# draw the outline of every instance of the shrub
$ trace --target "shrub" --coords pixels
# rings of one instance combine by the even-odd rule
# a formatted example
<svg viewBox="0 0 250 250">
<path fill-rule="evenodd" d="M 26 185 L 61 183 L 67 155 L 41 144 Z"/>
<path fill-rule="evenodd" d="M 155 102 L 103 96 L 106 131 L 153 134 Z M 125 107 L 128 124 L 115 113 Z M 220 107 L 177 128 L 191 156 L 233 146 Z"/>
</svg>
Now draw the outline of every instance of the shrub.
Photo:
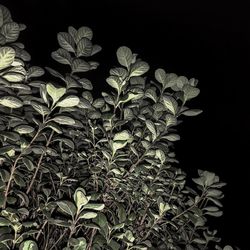
<svg viewBox="0 0 250 250">
<path fill-rule="evenodd" d="M 215 244 L 221 240 L 216 236 L 217 230 L 210 230 L 206 225 L 207 217 L 212 216 L 217 217 L 222 215 L 220 199 L 224 197 L 221 188 L 225 185 L 213 172 L 198 170 L 198 177 L 192 179 L 198 188 L 191 188 L 186 185 L 186 173 L 177 166 L 173 145 L 180 138 L 176 131 L 176 126 L 180 123 L 183 116 L 197 116 L 202 110 L 188 108 L 186 104 L 198 95 L 197 80 L 166 72 L 162 69 L 157 69 L 153 80 L 149 81 L 144 75 L 149 70 L 149 66 L 127 47 L 120 47 L 117 51 L 119 66 L 110 70 L 110 76 L 105 80 L 111 87 L 110 93 L 102 92 L 102 97 L 94 99 L 91 92 L 93 88 L 91 81 L 84 77 L 85 72 L 96 69 L 99 64 L 91 58 L 102 49 L 92 41 L 93 33 L 89 27 L 68 28 L 68 32 L 60 32 L 57 36 L 60 48 L 52 53 L 52 58 L 61 64 L 68 65 L 68 71 L 61 73 L 49 67 L 44 68 L 29 65 L 30 56 L 22 43 L 17 42 L 20 31 L 25 30 L 25 25 L 14 22 L 7 8 L 0 5 L 0 145 L 0 249 L 68 249 L 82 250 L 89 249 L 188 249 L 222 249 Z M 229 245 L 224 250 L 232 249 Z"/>
</svg>

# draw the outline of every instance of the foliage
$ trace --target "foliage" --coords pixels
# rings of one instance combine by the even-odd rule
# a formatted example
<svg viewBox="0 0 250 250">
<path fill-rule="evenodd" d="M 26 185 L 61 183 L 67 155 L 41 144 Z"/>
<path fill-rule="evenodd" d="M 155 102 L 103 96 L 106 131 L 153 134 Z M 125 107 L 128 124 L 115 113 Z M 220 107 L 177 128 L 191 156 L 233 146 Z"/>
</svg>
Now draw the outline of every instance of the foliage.
<svg viewBox="0 0 250 250">
<path fill-rule="evenodd" d="M 25 30 L 25 25 L 14 22 L 8 10 L 0 4 L 0 177 L 0 249 L 61 249 L 65 250 L 138 249 L 209 249 L 221 240 L 216 236 L 217 230 L 211 230 L 205 225 L 209 216 L 217 217 L 222 215 L 220 199 L 224 197 L 221 188 L 225 185 L 215 174 L 208 171 L 198 170 L 199 177 L 193 179 L 196 189 L 186 186 L 186 173 L 177 166 L 173 146 L 174 142 L 181 139 L 175 130 L 182 116 L 196 116 L 202 112 L 198 109 L 189 109 L 185 104 L 198 95 L 197 80 L 166 72 L 162 69 L 155 70 L 155 80 L 150 81 L 143 75 L 149 70 L 149 66 L 127 47 L 120 47 L 117 51 L 117 58 L 120 66 L 110 69 L 110 76 L 105 80 L 111 88 L 110 93 L 102 92 L 102 97 L 94 99 L 91 93 L 93 87 L 91 81 L 84 77 L 84 73 L 96 69 L 99 64 L 91 58 L 102 49 L 92 42 L 93 34 L 89 27 L 68 28 L 68 32 L 60 32 L 57 37 L 60 48 L 51 54 L 52 58 L 61 64 L 68 65 L 68 72 L 61 73 L 49 67 L 45 69 L 37 66 L 29 66 L 30 56 L 18 39 L 20 31 Z M 227 245 L 224 250 L 233 249 Z"/>
</svg>

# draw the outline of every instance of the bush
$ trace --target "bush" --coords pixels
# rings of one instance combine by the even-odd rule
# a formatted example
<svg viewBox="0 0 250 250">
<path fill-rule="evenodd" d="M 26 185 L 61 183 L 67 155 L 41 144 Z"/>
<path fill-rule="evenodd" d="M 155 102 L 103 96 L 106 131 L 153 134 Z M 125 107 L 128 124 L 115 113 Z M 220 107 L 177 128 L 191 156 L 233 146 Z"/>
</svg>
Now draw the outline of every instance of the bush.
<svg viewBox="0 0 250 250">
<path fill-rule="evenodd" d="M 203 112 L 198 109 L 189 109 L 186 103 L 198 95 L 197 80 L 166 72 L 162 69 L 157 69 L 153 80 L 149 81 L 144 75 L 149 69 L 149 65 L 142 60 L 127 47 L 120 47 L 117 51 L 117 58 L 120 66 L 110 69 L 110 76 L 105 80 L 111 87 L 110 93 L 102 92 L 102 97 L 94 99 L 91 93 L 93 87 L 91 81 L 84 77 L 85 72 L 96 69 L 99 64 L 89 59 L 100 51 L 101 47 L 92 42 L 93 33 L 89 27 L 74 28 L 69 26 L 68 32 L 60 32 L 57 37 L 60 48 L 52 53 L 52 58 L 61 64 L 68 65 L 69 71 L 61 73 L 49 67 L 42 68 L 37 66 L 30 66 L 30 56 L 22 43 L 17 42 L 20 31 L 25 30 L 25 25 L 14 22 L 7 8 L 0 5 L 0 153 L 0 249 L 63 249 L 87 250 L 113 249 L 222 249 L 215 243 L 220 242 L 220 238 L 216 237 L 217 230 L 210 230 L 206 225 L 207 217 L 212 216 L 217 217 L 222 215 L 220 199 L 224 197 L 221 189 L 226 183 L 220 181 L 218 176 L 208 171 L 198 170 L 198 177 L 192 179 L 196 188 L 186 186 L 186 173 L 178 167 L 173 148 L 174 142 L 180 139 L 175 127 L 181 122 L 180 118 L 184 116 L 195 116 Z M 231 250 L 231 246 L 226 246 L 223 250 Z"/>
</svg>

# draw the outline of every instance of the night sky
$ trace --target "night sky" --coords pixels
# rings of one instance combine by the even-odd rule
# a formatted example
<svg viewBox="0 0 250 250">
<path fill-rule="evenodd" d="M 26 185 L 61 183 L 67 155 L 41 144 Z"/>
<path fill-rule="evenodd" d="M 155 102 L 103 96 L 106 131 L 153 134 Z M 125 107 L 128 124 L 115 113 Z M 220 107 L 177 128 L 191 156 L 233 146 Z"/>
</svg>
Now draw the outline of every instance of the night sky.
<svg viewBox="0 0 250 250">
<path fill-rule="evenodd" d="M 209 1 L 189 1 L 129 0 L 125 1 L 119 0 L 82 1 L 56 0 L 45 1 L 35 0 L 0 0 L 0 3 L 4 5 L 11 11 L 14 21 L 26 24 L 27 28 L 22 34 L 20 38 L 32 56 L 32 65 L 60 68 L 50 57 L 50 53 L 58 48 L 56 33 L 67 30 L 68 25 L 77 28 L 81 26 L 89 26 L 94 31 L 94 42 L 102 46 L 103 50 L 94 59 L 100 63 L 99 68 L 90 74 L 96 96 L 100 96 L 101 91 L 109 89 L 105 81 L 109 74 L 109 68 L 118 65 L 115 54 L 118 47 L 124 45 L 129 47 L 151 66 L 150 72 L 153 77 L 154 70 L 160 67 L 167 71 L 199 80 L 200 96 L 189 103 L 190 107 L 203 109 L 203 113 L 196 117 L 185 117 L 184 122 L 179 127 L 180 141 L 176 143 L 177 158 L 180 162 L 180 167 L 190 174 L 189 178 L 196 177 L 198 169 L 213 171 L 220 176 L 221 180 L 229 184 L 223 189 L 225 197 L 222 201 L 224 205 L 224 215 L 212 221 L 211 226 L 219 230 L 218 236 L 222 237 L 222 244 L 229 244 L 237 246 L 244 250 L 249 240 L 245 226 L 249 226 L 249 199 L 250 165 L 245 153 L 249 150 L 250 129 L 249 96 L 247 88 L 250 84 L 249 69 L 249 60 L 250 32 L 248 7 L 239 1 L 231 4 L 227 1 L 218 1 L 213 3 Z"/>
</svg>

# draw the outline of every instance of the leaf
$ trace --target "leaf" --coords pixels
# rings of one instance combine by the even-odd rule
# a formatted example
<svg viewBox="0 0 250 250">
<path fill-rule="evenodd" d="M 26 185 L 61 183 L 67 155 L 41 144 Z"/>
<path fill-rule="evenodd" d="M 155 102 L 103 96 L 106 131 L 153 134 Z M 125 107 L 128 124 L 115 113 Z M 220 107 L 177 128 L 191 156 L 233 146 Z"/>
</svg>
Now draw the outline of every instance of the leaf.
<svg viewBox="0 0 250 250">
<path fill-rule="evenodd" d="M 13 48 L 9 47 L 1 47 L 0 50 L 0 70 L 8 67 L 14 62 L 15 56 L 15 50 Z"/>
<path fill-rule="evenodd" d="M 103 204 L 91 203 L 89 203 L 83 206 L 84 209 L 92 209 L 98 211 L 100 211 L 104 209 L 105 205 Z"/>
<path fill-rule="evenodd" d="M 93 212 L 83 212 L 85 211 L 81 212 L 78 218 L 81 219 L 92 219 L 97 217 L 97 213 Z"/>
<path fill-rule="evenodd" d="M 194 98 L 199 95 L 200 91 L 198 88 L 188 85 L 185 85 L 183 88 L 184 95 L 184 99 L 187 100 Z"/>
<path fill-rule="evenodd" d="M 119 94 L 121 90 L 121 87 L 122 83 L 119 77 L 115 76 L 111 76 L 107 78 L 106 81 L 111 87 L 115 88 L 118 92 Z"/>
<path fill-rule="evenodd" d="M 78 58 L 76 58 L 73 62 L 71 66 L 72 66 L 72 69 L 73 73 L 82 72 L 86 72 L 90 70 L 90 64 L 83 60 Z"/>
<path fill-rule="evenodd" d="M 77 55 L 78 57 L 83 56 L 88 57 L 86 56 L 91 56 L 92 52 L 92 43 L 89 39 L 84 37 L 84 38 L 81 39 L 77 44 Z"/>
<path fill-rule="evenodd" d="M 3 96 L 5 97 L 1 97 L 0 100 L 0 104 L 7 107 L 12 108 L 19 108 L 23 106 L 23 105 L 22 101 L 15 97 L 9 96 Z"/>
<path fill-rule="evenodd" d="M 22 158 L 23 162 L 29 171 L 33 171 L 35 167 L 32 161 L 27 158 Z"/>
<path fill-rule="evenodd" d="M 130 77 L 136 76 L 140 76 L 147 72 L 149 70 L 149 66 L 148 63 L 141 61 L 139 61 L 137 62 L 131 66 L 130 73 Z"/>
<path fill-rule="evenodd" d="M 43 116 L 44 116 L 50 113 L 50 109 L 43 105 L 37 102 L 33 101 L 31 101 L 30 105 L 31 103 L 31 105 L 37 112 Z"/>
<path fill-rule="evenodd" d="M 71 65 L 72 61 L 71 55 L 70 54 L 67 50 L 60 48 L 58 50 L 51 53 L 51 57 L 56 61 L 62 64 Z"/>
<path fill-rule="evenodd" d="M 18 39 L 20 31 L 19 26 L 17 23 L 13 22 L 8 22 L 3 25 L 1 29 L 1 33 L 5 36 L 6 40 L 6 42 L 11 43 L 9 42 L 14 42 Z"/>
<path fill-rule="evenodd" d="M 187 110 L 181 113 L 182 115 L 189 116 L 196 116 L 202 113 L 203 111 L 199 109 L 190 109 L 188 110 Z"/>
<path fill-rule="evenodd" d="M 215 212 L 205 212 L 203 213 L 214 217 L 219 217 L 223 215 L 223 212 L 221 211 L 217 211 Z"/>
<path fill-rule="evenodd" d="M 57 204 L 60 208 L 63 211 L 67 214 L 72 216 L 73 217 L 75 216 L 76 212 L 76 208 L 74 204 L 72 202 L 68 201 L 58 201 Z"/>
<path fill-rule="evenodd" d="M 93 107 L 95 107 L 97 109 L 102 108 L 105 104 L 105 100 L 102 98 L 96 98 L 98 99 L 94 100 L 93 105 L 92 103 Z"/>
<path fill-rule="evenodd" d="M 86 197 L 86 193 L 84 189 L 80 187 L 78 188 L 77 188 L 74 194 L 74 200 L 78 210 L 79 210 L 85 205 L 89 202 L 88 198 Z"/>
<path fill-rule="evenodd" d="M 61 47 L 67 51 L 71 52 L 75 52 L 75 44 L 74 40 L 71 35 L 65 32 L 59 32 L 57 36 L 58 42 Z"/>
<path fill-rule="evenodd" d="M 71 95 L 69 96 L 68 96 L 64 99 L 62 101 L 58 102 L 56 106 L 63 107 L 73 107 L 79 104 L 80 100 L 77 96 Z"/>
<path fill-rule="evenodd" d="M 75 124 L 75 120 L 73 118 L 66 116 L 57 116 L 52 119 L 52 120 L 60 124 L 65 125 L 73 125 Z"/>
<path fill-rule="evenodd" d="M 19 250 L 38 250 L 38 247 L 36 242 L 32 240 L 27 240 L 23 242 L 22 242 L 19 248 Z"/>
<path fill-rule="evenodd" d="M 77 44 L 82 38 L 86 38 L 90 40 L 92 40 L 93 36 L 93 32 L 92 31 L 89 27 L 83 26 L 84 27 L 80 27 L 77 32 L 76 39 Z"/>
<path fill-rule="evenodd" d="M 20 139 L 20 135 L 18 133 L 14 132 L 0 131 L 0 136 L 4 136 L 3 137 L 13 141 L 16 141 Z"/>
<path fill-rule="evenodd" d="M 3 154 L 4 154 L 14 149 L 16 147 L 12 145 L 6 145 L 8 146 L 4 146 L 0 147 L 0 155 Z"/>
<path fill-rule="evenodd" d="M 129 68 L 133 60 L 133 56 L 132 51 L 127 47 L 123 46 L 119 48 L 118 49 L 116 54 L 117 56 L 118 62 L 123 66 L 127 68 Z"/>
<path fill-rule="evenodd" d="M 135 94 L 131 92 L 128 93 L 120 99 L 119 103 L 125 103 L 131 100 L 139 99 L 144 96 L 142 95 L 144 94 Z"/>
<path fill-rule="evenodd" d="M 174 141 L 180 140 L 180 136 L 176 134 L 172 133 L 173 134 L 169 134 L 163 137 L 166 138 L 168 140 L 173 142 Z"/>
<path fill-rule="evenodd" d="M 19 133 L 20 134 L 25 134 L 32 133 L 34 130 L 34 128 L 28 125 L 20 125 L 16 127 L 15 126 L 14 131 Z"/>
<path fill-rule="evenodd" d="M 26 185 L 25 181 L 22 179 L 24 178 L 16 174 L 14 174 L 14 180 L 17 185 L 21 187 L 25 187 Z"/>
<path fill-rule="evenodd" d="M 52 99 L 53 100 L 53 104 L 55 104 L 66 92 L 66 88 L 57 88 L 53 85 L 51 83 L 47 83 L 49 84 L 46 84 L 46 89 L 48 93 Z"/>
<path fill-rule="evenodd" d="M 117 132 L 114 136 L 113 141 L 124 141 L 122 140 L 126 141 L 130 139 L 131 138 L 131 134 L 126 130 L 123 131 L 118 133 Z"/>
<path fill-rule="evenodd" d="M 164 86 L 166 82 L 166 73 L 164 69 L 159 68 L 159 70 L 158 68 L 155 72 L 155 76 L 156 80 Z"/>
<path fill-rule="evenodd" d="M 92 50 L 91 56 L 95 55 L 96 54 L 102 50 L 102 47 L 98 45 L 93 45 Z"/>
<path fill-rule="evenodd" d="M 166 108 L 174 115 L 176 115 L 178 106 L 178 104 L 174 98 L 170 96 L 164 95 L 163 96 L 163 102 Z"/>
<path fill-rule="evenodd" d="M 153 141 L 156 139 L 157 135 L 156 129 L 154 123 L 150 120 L 146 120 L 146 126 L 150 132 L 151 132 L 153 137 Z"/>
<path fill-rule="evenodd" d="M 0 227 L 6 226 L 10 226 L 11 224 L 12 223 L 8 220 L 2 217 L 0 217 Z"/>
<path fill-rule="evenodd" d="M 222 249 L 225 250 L 234 250 L 231 246 L 227 245 Z"/>
<path fill-rule="evenodd" d="M 25 76 L 23 74 L 14 72 L 8 72 L 2 76 L 3 78 L 10 82 L 20 82 L 24 80 Z"/>
<path fill-rule="evenodd" d="M 39 77 L 43 75 L 44 75 L 45 71 L 40 67 L 36 66 L 33 66 L 29 68 L 28 71 L 27 76 L 28 78 Z"/>
<path fill-rule="evenodd" d="M 147 89 L 145 93 L 145 96 L 151 99 L 156 103 L 158 98 L 157 97 L 156 92 L 152 89 Z"/>
<path fill-rule="evenodd" d="M 106 217 L 103 213 L 98 213 L 97 217 L 93 219 L 93 222 L 97 224 L 100 228 L 101 230 L 101 234 L 102 232 L 103 236 L 107 237 L 109 231 L 108 222 L 107 218 Z"/>
<path fill-rule="evenodd" d="M 78 80 L 81 84 L 84 89 L 91 90 L 93 89 L 93 85 L 92 85 L 91 81 L 85 78 L 82 78 Z"/>
<path fill-rule="evenodd" d="M 126 146 L 127 142 L 128 141 L 120 141 L 112 142 L 111 140 L 112 153 L 114 156 L 117 150 L 122 148 Z"/>
</svg>

